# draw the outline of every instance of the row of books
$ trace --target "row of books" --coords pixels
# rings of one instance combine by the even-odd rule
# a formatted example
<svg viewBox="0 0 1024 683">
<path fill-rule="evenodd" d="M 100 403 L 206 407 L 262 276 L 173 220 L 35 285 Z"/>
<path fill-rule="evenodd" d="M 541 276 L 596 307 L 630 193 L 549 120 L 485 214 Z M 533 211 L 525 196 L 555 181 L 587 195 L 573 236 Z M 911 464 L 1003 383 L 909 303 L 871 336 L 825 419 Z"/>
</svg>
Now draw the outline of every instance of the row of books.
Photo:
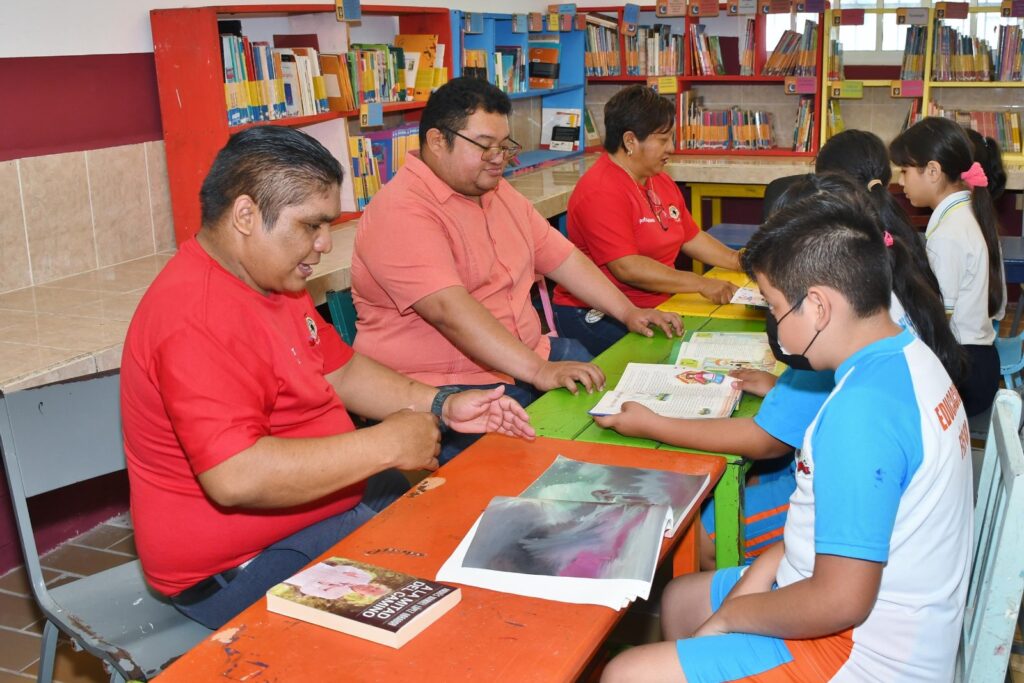
<svg viewBox="0 0 1024 683">
<path fill-rule="evenodd" d="M 586 18 L 585 47 L 585 75 L 590 76 L 616 76 L 621 74 L 618 24 L 615 18 L 608 18 L 598 15 L 588 14 Z"/>
<path fill-rule="evenodd" d="M 705 106 L 701 97 L 687 91 L 682 94 L 680 107 L 682 112 L 681 146 L 685 149 L 698 150 L 751 150 L 770 149 L 775 147 L 773 118 L 768 111 L 748 110 L 735 106 L 728 109 L 716 109 Z"/>
<path fill-rule="evenodd" d="M 1024 58 L 1024 30 L 1021 26 L 1013 25 L 1000 25 L 998 29 L 996 44 L 998 48 L 993 57 L 993 64 L 992 79 L 998 81 L 1020 81 L 1022 77 L 1022 58 Z"/>
<path fill-rule="evenodd" d="M 627 75 L 638 76 L 673 75 L 683 73 L 684 48 L 682 35 L 671 33 L 671 26 L 667 24 L 654 24 L 650 26 L 638 26 L 636 35 L 625 37 L 626 61 Z"/>
<path fill-rule="evenodd" d="M 1018 153 L 1022 151 L 1021 127 L 1022 123 L 1020 111 L 971 111 L 956 109 L 947 109 L 931 101 L 929 105 L 929 115 L 940 116 L 954 120 L 962 126 L 972 128 L 984 136 L 992 138 L 997 141 L 1003 152 L 1012 153 Z"/>
<path fill-rule="evenodd" d="M 831 39 L 829 44 L 828 77 L 828 81 L 838 81 L 845 80 L 845 69 L 842 43 L 836 39 Z"/>
<path fill-rule="evenodd" d="M 762 75 L 777 76 L 817 76 L 816 63 L 816 56 L 818 41 L 818 24 L 807 19 L 802 33 L 790 30 L 785 31 L 766 62 L 762 70 Z"/>
<path fill-rule="evenodd" d="M 901 80 L 923 80 L 925 67 L 925 54 L 927 35 L 926 26 L 913 25 L 907 27 L 906 37 L 900 75 Z"/>
<path fill-rule="evenodd" d="M 316 35 L 275 35 L 273 47 L 268 41 L 252 41 L 239 32 L 221 34 L 221 49 L 228 122 L 230 126 L 292 117 L 313 115 L 329 111 L 350 112 L 366 102 L 399 102 L 411 100 L 426 101 L 432 89 L 446 80 L 443 67 L 444 45 L 438 43 L 437 34 L 398 34 L 394 44 L 353 44 L 348 52 L 339 54 L 318 53 Z"/>
<path fill-rule="evenodd" d="M 845 130 L 845 124 L 842 116 L 841 101 L 834 99 L 829 99 L 827 106 L 826 115 L 824 123 L 826 127 L 826 133 L 829 138 Z"/>
<path fill-rule="evenodd" d="M 933 49 L 932 79 L 938 81 L 991 81 L 992 63 L 991 49 L 987 41 L 961 32 L 938 21 Z"/>
<path fill-rule="evenodd" d="M 754 76 L 754 19 L 750 18 L 746 23 L 746 27 L 742 38 L 725 36 L 707 35 L 705 24 L 691 24 L 689 28 L 692 60 L 691 71 L 694 75 L 705 76 L 736 74 L 743 76 Z"/>
<path fill-rule="evenodd" d="M 800 100 L 798 107 L 796 121 L 794 127 L 794 131 L 792 151 L 797 152 L 809 152 L 812 148 L 812 141 L 814 129 L 814 102 L 813 97 L 803 96 Z"/>
<path fill-rule="evenodd" d="M 349 152 L 352 164 L 352 176 L 357 208 L 363 210 L 382 185 L 390 180 L 404 164 L 407 152 L 419 149 L 418 124 L 409 124 L 393 129 L 366 133 L 349 137 Z"/>
</svg>

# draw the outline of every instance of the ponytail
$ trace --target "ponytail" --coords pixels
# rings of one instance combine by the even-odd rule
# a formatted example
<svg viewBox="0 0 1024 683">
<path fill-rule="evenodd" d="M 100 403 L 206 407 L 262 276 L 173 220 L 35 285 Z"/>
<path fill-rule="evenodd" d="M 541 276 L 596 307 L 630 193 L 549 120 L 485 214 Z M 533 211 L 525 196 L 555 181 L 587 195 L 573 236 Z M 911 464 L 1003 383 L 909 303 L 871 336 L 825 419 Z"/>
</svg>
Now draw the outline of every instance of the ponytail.
<svg viewBox="0 0 1024 683">
<path fill-rule="evenodd" d="M 999 226 L 994 201 L 1000 197 L 1005 189 L 1007 178 L 997 141 L 989 137 L 985 137 L 972 129 L 965 129 L 965 133 L 971 143 L 974 161 L 978 162 L 987 177 L 987 186 L 973 186 L 972 191 L 972 209 L 985 241 L 989 256 L 988 289 L 988 314 L 994 317 L 1002 306 L 1004 297 L 1004 273 L 999 242 Z"/>
</svg>

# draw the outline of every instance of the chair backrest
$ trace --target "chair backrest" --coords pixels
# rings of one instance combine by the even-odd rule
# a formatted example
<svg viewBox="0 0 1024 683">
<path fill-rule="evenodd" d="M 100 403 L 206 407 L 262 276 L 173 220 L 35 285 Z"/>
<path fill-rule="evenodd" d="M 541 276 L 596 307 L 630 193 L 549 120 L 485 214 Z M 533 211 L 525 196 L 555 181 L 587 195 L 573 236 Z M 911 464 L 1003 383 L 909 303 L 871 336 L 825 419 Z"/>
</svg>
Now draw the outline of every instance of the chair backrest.
<svg viewBox="0 0 1024 683">
<path fill-rule="evenodd" d="M 351 290 L 328 290 L 325 295 L 334 325 L 339 334 L 347 344 L 353 345 L 356 334 L 356 322 L 357 314 L 354 305 Z"/>
<path fill-rule="evenodd" d="M 994 342 L 1000 361 L 1000 373 L 1007 389 L 1017 389 L 1024 383 L 1021 373 L 1024 368 L 1024 332 L 1019 333 L 1015 336 L 1005 337 L 998 336 L 998 326 L 997 335 Z"/>
<path fill-rule="evenodd" d="M 974 554 L 963 631 L 957 665 L 957 681 L 1002 681 L 1005 675 L 1024 587 L 1024 523 L 1024 454 L 1018 429 L 1021 412 L 1021 397 L 1012 391 L 999 390 L 993 405 L 991 424 L 979 481 L 974 523 Z"/>
<path fill-rule="evenodd" d="M 178 613 L 163 597 L 153 594 L 145 585 L 138 562 L 130 562 L 51 590 L 45 585 L 28 503 L 30 497 L 127 468 L 121 433 L 119 373 L 111 372 L 0 395 L 0 446 L 25 563 L 34 596 L 47 619 L 45 635 L 53 626 L 74 637 L 76 644 L 100 658 L 125 678 L 153 675 L 210 631 Z M 40 677 L 52 664 L 52 657 L 48 666 L 40 665 Z"/>
<path fill-rule="evenodd" d="M 795 175 L 785 176 L 772 180 L 766 187 L 763 202 L 762 220 L 766 220 L 774 210 L 779 199 L 788 187 L 796 181 L 807 177 L 807 174 L 797 174 Z"/>
</svg>

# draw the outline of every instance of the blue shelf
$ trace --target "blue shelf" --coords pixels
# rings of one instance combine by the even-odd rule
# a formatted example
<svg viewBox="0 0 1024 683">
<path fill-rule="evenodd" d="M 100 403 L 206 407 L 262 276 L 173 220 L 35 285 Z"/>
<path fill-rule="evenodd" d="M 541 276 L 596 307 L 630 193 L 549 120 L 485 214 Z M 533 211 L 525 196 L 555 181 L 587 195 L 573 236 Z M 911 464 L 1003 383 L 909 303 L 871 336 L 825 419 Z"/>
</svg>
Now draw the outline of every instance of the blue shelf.
<svg viewBox="0 0 1024 683">
<path fill-rule="evenodd" d="M 571 152 L 543 149 L 538 149 L 520 153 L 518 156 L 519 166 L 506 168 L 504 175 L 509 176 L 525 170 L 551 162 L 565 160 L 583 155 L 583 151 L 580 149 Z"/>
<path fill-rule="evenodd" d="M 576 84 L 547 89 L 532 89 L 525 92 L 508 93 L 508 97 L 512 100 L 551 95 L 570 91 L 583 88 L 581 84 Z"/>
</svg>

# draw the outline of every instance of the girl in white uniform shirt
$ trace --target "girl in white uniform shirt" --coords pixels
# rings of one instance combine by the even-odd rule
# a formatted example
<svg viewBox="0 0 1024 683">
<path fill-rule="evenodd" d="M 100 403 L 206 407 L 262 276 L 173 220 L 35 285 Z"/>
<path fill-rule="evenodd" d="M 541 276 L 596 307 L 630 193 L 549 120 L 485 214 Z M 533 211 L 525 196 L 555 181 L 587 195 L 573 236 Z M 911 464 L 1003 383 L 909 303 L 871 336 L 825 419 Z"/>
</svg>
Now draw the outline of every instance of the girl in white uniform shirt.
<svg viewBox="0 0 1024 683">
<path fill-rule="evenodd" d="M 992 321 L 1003 318 L 1006 297 L 996 218 L 985 169 L 974 156 L 974 147 L 961 126 L 947 119 L 930 116 L 906 130 L 890 144 L 891 161 L 902 170 L 899 181 L 911 205 L 934 209 L 926 230 L 928 259 L 939 282 L 946 310 L 952 313 L 950 323 L 954 334 L 968 353 L 969 365 L 967 378 L 958 385 L 967 414 L 971 416 L 984 412 L 991 404 L 999 383 L 999 359 L 993 344 L 995 333 Z M 985 160 L 994 171 L 992 155 Z M 996 150 L 996 166 L 1001 167 Z"/>
</svg>

